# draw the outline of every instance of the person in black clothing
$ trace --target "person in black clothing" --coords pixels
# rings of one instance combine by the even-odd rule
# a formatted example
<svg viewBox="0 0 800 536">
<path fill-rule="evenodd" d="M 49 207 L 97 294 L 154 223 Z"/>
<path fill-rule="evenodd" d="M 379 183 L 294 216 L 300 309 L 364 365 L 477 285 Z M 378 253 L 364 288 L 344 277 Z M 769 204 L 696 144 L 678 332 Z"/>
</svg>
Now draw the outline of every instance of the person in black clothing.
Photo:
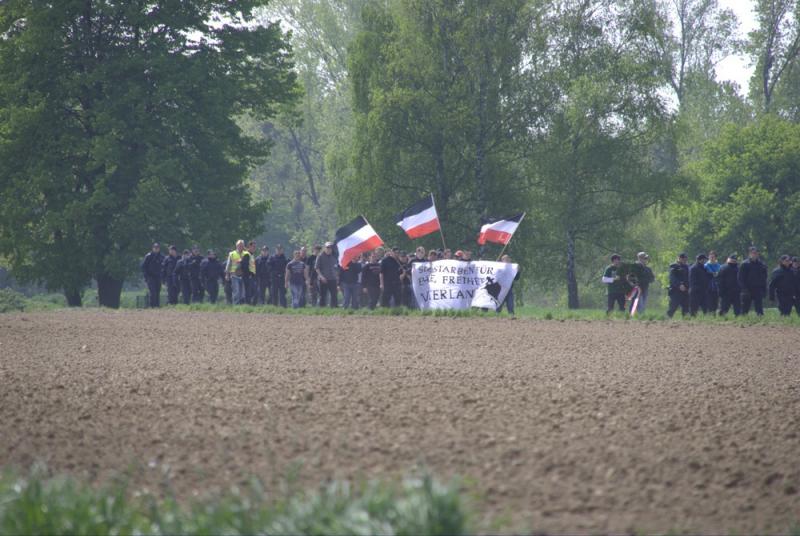
<svg viewBox="0 0 800 536">
<path fill-rule="evenodd" d="M 190 303 L 191 297 L 191 284 L 190 261 L 190 252 L 188 249 L 183 251 L 183 256 L 177 263 L 174 273 L 180 286 L 181 294 L 183 303 L 187 305 Z"/>
<path fill-rule="evenodd" d="M 699 254 L 696 258 L 696 262 L 688 269 L 689 279 L 689 296 L 690 312 L 691 316 L 696 316 L 698 310 L 702 310 L 703 314 L 708 314 L 708 305 L 709 291 L 712 277 L 706 269 L 704 264 L 707 259 L 706 254 Z"/>
<path fill-rule="evenodd" d="M 219 287 L 219 281 L 224 279 L 224 267 L 218 262 L 216 254 L 213 250 L 208 250 L 207 254 L 207 258 L 202 261 L 200 268 L 201 276 L 205 289 L 208 293 L 210 303 L 214 304 L 217 302 Z"/>
<path fill-rule="evenodd" d="M 685 253 L 681 253 L 678 257 L 677 262 L 669 266 L 669 287 L 668 291 L 669 299 L 669 305 L 667 314 L 671 319 L 679 307 L 684 317 L 689 309 L 688 291 L 689 287 L 689 276 L 687 262 L 688 257 Z"/>
<path fill-rule="evenodd" d="M 242 272 L 242 280 L 244 288 L 244 304 L 249 305 L 255 304 L 257 300 L 256 283 L 256 267 L 255 263 L 256 259 L 256 245 L 254 241 L 250 241 L 245 249 L 242 251 L 241 256 L 240 268 Z"/>
<path fill-rule="evenodd" d="M 190 258 L 190 273 L 192 297 L 192 303 L 202 303 L 204 296 L 204 288 L 200 268 L 204 258 L 200 253 L 199 246 L 195 245 L 192 248 L 192 254 Z"/>
<path fill-rule="evenodd" d="M 267 293 L 270 289 L 271 283 L 271 273 L 269 263 L 270 258 L 269 251 L 269 247 L 265 245 L 261 249 L 261 253 L 256 260 L 256 274 L 258 286 L 258 303 L 262 305 L 269 303 L 271 303 L 271 299 L 268 298 Z"/>
<path fill-rule="evenodd" d="M 168 304 L 175 305 L 178 303 L 179 285 L 175 272 L 176 266 L 179 260 L 177 249 L 174 245 L 169 245 L 169 255 L 165 257 L 162 263 L 162 278 L 167 288 L 167 292 Z"/>
<path fill-rule="evenodd" d="M 152 246 L 151 251 L 146 254 L 141 265 L 142 273 L 148 288 L 149 302 L 149 307 L 160 307 L 161 269 L 164 257 L 160 252 L 160 244 L 154 243 Z"/>
<path fill-rule="evenodd" d="M 316 271 L 316 261 L 322 249 L 321 245 L 315 244 L 312 249 L 312 254 L 307 257 L 306 262 L 309 267 L 310 284 L 309 287 L 310 293 L 308 302 L 313 306 L 317 306 L 319 298 L 318 273 Z"/>
<path fill-rule="evenodd" d="M 772 272 L 768 288 L 770 301 L 775 301 L 777 296 L 778 308 L 782 316 L 789 316 L 793 307 L 796 290 L 796 279 L 791 267 L 792 261 L 788 255 L 781 255 L 779 266 Z"/>
<path fill-rule="evenodd" d="M 752 245 L 749 249 L 749 258 L 740 265 L 738 275 L 738 281 L 741 292 L 741 296 L 742 314 L 748 314 L 752 303 L 758 317 L 763 315 L 763 300 L 766 294 L 767 286 L 767 267 L 761 260 L 759 256 L 759 250 Z"/>
<path fill-rule="evenodd" d="M 719 315 L 726 315 L 728 311 L 732 306 L 735 316 L 741 315 L 740 296 L 740 290 L 738 282 L 738 258 L 735 254 L 731 254 L 728 258 L 726 264 L 722 266 L 716 279 L 720 303 Z"/>
<path fill-rule="evenodd" d="M 360 284 L 362 265 L 357 257 L 350 261 L 346 269 L 340 269 L 339 274 L 339 285 L 342 291 L 343 297 L 343 308 L 358 309 L 360 305 Z"/>
<path fill-rule="evenodd" d="M 304 308 L 306 306 L 308 299 L 308 285 L 307 283 L 303 285 L 302 292 L 300 299 L 300 308 Z M 300 251 L 300 258 L 299 260 L 308 266 L 308 259 L 307 248 L 304 246 L 302 246 L 299 251 Z M 309 272 L 312 270 L 309 266 Z"/>
<path fill-rule="evenodd" d="M 374 252 L 370 256 L 369 262 L 364 265 L 362 271 L 362 293 L 366 294 L 368 298 L 367 305 L 368 309 L 375 309 L 380 298 L 381 274 L 381 264 L 378 260 L 378 253 Z"/>
<path fill-rule="evenodd" d="M 397 307 L 401 307 L 401 284 L 400 277 L 401 267 L 399 262 L 396 257 L 397 253 L 396 248 L 387 250 L 385 256 L 381 261 L 380 287 L 382 292 L 381 303 L 383 307 L 388 307 L 392 306 Z"/>
<path fill-rule="evenodd" d="M 415 308 L 415 302 L 413 294 L 412 279 L 412 265 L 406 252 L 401 251 L 399 255 L 401 288 L 401 304 L 406 307 L 411 308 Z"/>
<path fill-rule="evenodd" d="M 285 283 L 285 273 L 288 260 L 285 255 L 283 247 L 279 244 L 275 250 L 275 254 L 269 258 L 268 263 L 271 277 L 270 298 L 270 303 L 276 306 L 287 307 Z"/>
</svg>

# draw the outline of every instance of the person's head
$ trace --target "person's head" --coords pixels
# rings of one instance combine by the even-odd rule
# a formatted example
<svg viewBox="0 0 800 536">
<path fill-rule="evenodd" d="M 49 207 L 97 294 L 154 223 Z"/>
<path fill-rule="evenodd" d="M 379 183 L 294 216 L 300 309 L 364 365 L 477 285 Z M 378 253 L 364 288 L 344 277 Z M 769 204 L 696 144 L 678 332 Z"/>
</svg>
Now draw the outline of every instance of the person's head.
<svg viewBox="0 0 800 536">
<path fill-rule="evenodd" d="M 454 255 L 456 260 L 463 260 L 463 251 L 461 250 L 457 250 Z"/>
<path fill-rule="evenodd" d="M 688 255 L 685 253 L 680 253 L 677 259 L 678 263 L 683 264 L 687 264 L 688 260 Z"/>
<path fill-rule="evenodd" d="M 510 256 L 511 255 L 506 254 L 502 255 L 500 261 L 506 263 L 511 263 L 512 261 L 512 260 Z"/>
<path fill-rule="evenodd" d="M 463 257 L 465 261 L 467 261 L 471 260 L 472 254 L 471 250 L 464 250 L 463 253 Z"/>
<path fill-rule="evenodd" d="M 327 241 L 324 245 L 324 253 L 327 255 L 332 255 L 333 249 L 333 242 Z"/>
<path fill-rule="evenodd" d="M 385 254 L 385 250 L 383 247 L 379 247 L 375 250 L 377 254 L 379 259 L 383 258 Z"/>
<path fill-rule="evenodd" d="M 610 261 L 613 266 L 619 266 L 621 262 L 621 256 L 617 254 L 612 254 L 610 258 Z"/>
<path fill-rule="evenodd" d="M 372 256 L 371 252 L 364 252 L 361 254 L 361 258 L 362 262 L 370 262 L 371 256 Z"/>
<path fill-rule="evenodd" d="M 191 253 L 190 250 L 186 249 L 184 250 L 183 251 L 183 256 L 184 258 L 188 258 L 189 257 Z"/>
<path fill-rule="evenodd" d="M 392 249 L 391 247 L 392 254 L 395 258 L 399 258 L 400 250 L 398 247 L 393 247 Z"/>
<path fill-rule="evenodd" d="M 800 257 L 793 257 L 792 260 L 792 264 L 794 269 L 800 269 Z"/>
<path fill-rule="evenodd" d="M 704 264 L 707 259 L 707 257 L 706 255 L 701 253 L 696 256 L 696 263 L 699 264 Z"/>
<path fill-rule="evenodd" d="M 239 239 L 236 243 L 236 250 L 240 253 L 244 250 L 244 246 L 245 246 L 244 240 Z"/>
<path fill-rule="evenodd" d="M 428 253 L 428 259 L 429 261 L 433 261 L 438 260 L 438 256 L 436 250 L 431 249 Z"/>
<path fill-rule="evenodd" d="M 293 252 L 293 256 L 294 260 L 300 260 L 301 256 L 301 250 L 296 250 Z"/>
<path fill-rule="evenodd" d="M 265 245 L 261 247 L 261 256 L 266 257 L 268 256 L 269 252 L 269 247 Z"/>
<path fill-rule="evenodd" d="M 420 246 L 416 248 L 415 253 L 416 257 L 419 259 L 424 259 L 426 255 L 426 251 L 424 247 Z"/>
<path fill-rule="evenodd" d="M 197 256 L 201 255 L 200 254 L 200 249 L 198 245 L 193 245 L 192 250 L 192 255 Z"/>
<path fill-rule="evenodd" d="M 307 255 L 307 248 L 304 246 L 302 246 L 299 251 L 300 251 L 301 258 L 305 258 Z"/>
<path fill-rule="evenodd" d="M 281 255 L 284 254 L 284 247 L 280 244 L 278 244 L 275 248 L 276 253 L 277 255 Z"/>
<path fill-rule="evenodd" d="M 452 250 L 449 248 L 445 248 L 443 254 L 443 259 L 448 260 L 452 258 Z"/>
<path fill-rule="evenodd" d="M 407 252 L 403 251 L 400 251 L 399 254 L 399 260 L 403 263 L 407 263 L 409 259 L 408 260 L 408 256 Z"/>
<path fill-rule="evenodd" d="M 153 243 L 151 249 L 154 253 L 159 253 L 160 251 L 160 244 L 156 242 L 157 243 Z"/>
<path fill-rule="evenodd" d="M 255 240 L 251 240 L 250 242 L 249 240 L 247 247 L 248 251 L 252 254 L 255 254 L 257 247 Z"/>
<path fill-rule="evenodd" d="M 313 254 L 315 255 L 319 255 L 322 250 L 322 246 L 318 244 L 315 244 L 312 249 Z"/>
<path fill-rule="evenodd" d="M 727 263 L 732 264 L 737 264 L 738 262 L 738 256 L 735 254 L 730 254 L 727 259 Z"/>
<path fill-rule="evenodd" d="M 792 258 L 788 255 L 782 255 L 779 260 L 781 266 L 787 268 L 789 268 L 792 264 Z"/>
<path fill-rule="evenodd" d="M 214 250 L 213 249 L 209 249 L 207 252 L 207 257 L 212 260 L 216 259 L 216 254 Z"/>
<path fill-rule="evenodd" d="M 708 255 L 708 261 L 711 263 L 716 263 L 717 261 L 717 255 L 716 251 L 712 250 L 711 250 Z"/>
<path fill-rule="evenodd" d="M 169 255 L 174 257 L 177 256 L 177 250 L 176 246 L 172 245 L 170 245 L 168 249 L 169 253 Z"/>
<path fill-rule="evenodd" d="M 637 255 L 637 259 L 640 264 L 646 265 L 649 261 L 650 257 L 649 256 L 646 252 L 639 252 Z"/>
<path fill-rule="evenodd" d="M 748 250 L 750 260 L 757 260 L 759 257 L 759 251 L 757 247 L 755 246 L 750 246 Z"/>
<path fill-rule="evenodd" d="M 379 259 L 380 258 L 377 250 L 375 250 L 371 252 L 370 257 L 370 262 L 373 263 L 377 263 Z"/>
</svg>

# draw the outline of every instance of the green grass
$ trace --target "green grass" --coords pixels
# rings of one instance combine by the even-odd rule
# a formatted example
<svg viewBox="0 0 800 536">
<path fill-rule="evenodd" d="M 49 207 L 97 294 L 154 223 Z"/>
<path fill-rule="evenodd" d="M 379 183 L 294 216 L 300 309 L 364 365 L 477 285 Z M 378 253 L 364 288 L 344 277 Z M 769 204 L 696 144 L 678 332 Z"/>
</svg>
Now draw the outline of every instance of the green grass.
<svg viewBox="0 0 800 536">
<path fill-rule="evenodd" d="M 456 483 L 444 485 L 428 475 L 407 478 L 398 483 L 371 482 L 360 484 L 333 482 L 313 492 L 271 495 L 258 480 L 253 480 L 246 490 L 233 489 L 226 494 L 182 505 L 173 498 L 158 498 L 152 495 L 130 493 L 124 484 L 97 489 L 67 477 L 46 477 L 42 470 L 34 470 L 24 478 L 7 471 L 0 478 L 0 535 L 46 535 L 205 534 L 385 534 L 409 535 L 426 534 L 462 534 L 470 532 L 469 520 L 459 487 Z"/>
</svg>

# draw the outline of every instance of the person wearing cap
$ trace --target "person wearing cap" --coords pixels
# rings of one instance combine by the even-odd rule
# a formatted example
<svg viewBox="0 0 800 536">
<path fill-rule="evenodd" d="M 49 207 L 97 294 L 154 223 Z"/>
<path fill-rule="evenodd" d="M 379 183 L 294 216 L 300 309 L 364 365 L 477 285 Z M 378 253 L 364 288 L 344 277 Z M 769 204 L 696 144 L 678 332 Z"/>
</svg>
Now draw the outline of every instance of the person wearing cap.
<svg viewBox="0 0 800 536">
<path fill-rule="evenodd" d="M 648 265 L 650 257 L 646 252 L 639 252 L 634 263 L 626 265 L 624 271 L 627 275 L 629 283 L 639 287 L 639 293 L 637 307 L 637 314 L 643 314 L 646 310 L 649 291 L 649 287 L 655 279 L 652 269 Z M 635 303 L 631 302 L 631 309 Z"/>
<path fill-rule="evenodd" d="M 309 270 L 307 264 L 302 258 L 302 252 L 296 249 L 293 253 L 293 260 L 287 263 L 284 276 L 285 288 L 290 288 L 292 308 L 299 308 L 303 307 L 302 300 L 304 292 L 309 280 Z"/>
<path fill-rule="evenodd" d="M 676 262 L 670 265 L 669 270 L 669 287 L 668 289 L 669 303 L 667 314 L 671 319 L 679 307 L 683 316 L 685 316 L 689 309 L 689 300 L 688 296 L 689 284 L 689 275 L 687 263 L 688 257 L 686 253 L 680 253 Z"/>
<path fill-rule="evenodd" d="M 781 255 L 779 262 L 779 266 L 773 271 L 771 275 L 768 289 L 770 302 L 777 300 L 778 308 L 782 316 L 789 316 L 793 307 L 796 290 L 796 280 L 795 275 L 792 270 L 792 263 L 791 258 L 787 255 Z"/>
<path fill-rule="evenodd" d="M 165 257 L 162 263 L 162 279 L 166 285 L 168 304 L 173 305 L 178 304 L 179 284 L 174 272 L 179 259 L 176 246 L 170 245 L 168 249 L 168 256 Z"/>
<path fill-rule="evenodd" d="M 286 290 L 286 281 L 285 277 L 288 260 L 284 252 L 283 246 L 278 244 L 275 249 L 275 253 L 270 257 L 268 263 L 271 277 L 270 290 L 270 304 L 274 306 L 287 307 Z"/>
<path fill-rule="evenodd" d="M 396 256 L 396 248 L 392 249 L 387 249 L 384 258 L 380 261 L 381 267 L 380 279 L 381 299 L 381 305 L 384 307 L 399 307 L 402 305 L 401 298 L 401 286 L 400 275 L 401 269 L 400 264 Z"/>
<path fill-rule="evenodd" d="M 189 262 L 189 267 L 191 290 L 192 295 L 191 299 L 192 303 L 202 303 L 204 296 L 204 289 L 201 274 L 201 265 L 205 258 L 200 254 L 200 249 L 198 245 L 194 245 L 192 248 L 192 253 Z"/>
<path fill-rule="evenodd" d="M 361 292 L 360 289 L 361 285 L 360 282 L 361 278 L 362 266 L 359 258 L 355 256 L 346 267 L 341 267 L 339 275 L 339 284 L 341 288 L 343 296 L 343 308 L 348 309 L 358 309 L 360 305 Z"/>
<path fill-rule="evenodd" d="M 217 303 L 219 288 L 219 284 L 220 280 L 224 279 L 224 267 L 218 261 L 216 254 L 212 249 L 207 250 L 207 257 L 201 262 L 200 269 L 201 276 L 205 290 L 208 294 L 209 302 L 213 304 Z"/>
<path fill-rule="evenodd" d="M 256 272 L 257 294 L 257 303 L 261 305 L 271 303 L 271 299 L 268 298 L 267 294 L 271 286 L 271 272 L 269 264 L 270 255 L 268 246 L 264 245 L 260 250 L 260 254 L 256 259 Z"/>
<path fill-rule="evenodd" d="M 715 314 L 718 309 L 719 301 L 718 274 L 721 269 L 721 266 L 717 259 L 717 255 L 715 251 L 711 250 L 708 255 L 708 259 L 705 265 L 705 269 L 711 275 L 707 300 L 708 310 L 710 313 Z"/>
<path fill-rule="evenodd" d="M 146 254 L 141 264 L 142 273 L 148 289 L 149 307 L 158 308 L 160 304 L 161 274 L 164 257 L 160 252 L 160 243 L 154 243 L 151 248 L 151 251 Z"/>
<path fill-rule="evenodd" d="M 607 316 L 613 312 L 615 303 L 621 311 L 625 311 L 625 306 L 626 294 L 630 288 L 625 278 L 623 277 L 622 270 L 621 256 L 617 254 L 612 254 L 610 258 L 610 265 L 607 266 L 601 279 L 602 283 L 607 286 Z"/>
<path fill-rule="evenodd" d="M 315 264 L 315 270 L 318 276 L 319 290 L 319 306 L 324 307 L 329 303 L 331 308 L 338 308 L 337 269 L 338 262 L 333 252 L 334 243 L 329 241 L 325 243 L 323 252 L 317 258 Z"/>
<path fill-rule="evenodd" d="M 712 277 L 705 267 L 705 263 L 707 259 L 706 254 L 698 254 L 696 257 L 696 262 L 689 267 L 689 306 L 691 316 L 696 316 L 699 309 L 702 310 L 703 314 L 707 314 L 708 310 L 708 293 Z"/>
<path fill-rule="evenodd" d="M 464 254 L 462 250 L 457 250 L 454 255 L 455 259 L 455 260 L 462 261 L 464 260 Z"/>
<path fill-rule="evenodd" d="M 720 302 L 719 315 L 725 315 L 732 306 L 735 316 L 741 315 L 740 289 L 738 279 L 738 258 L 736 254 L 730 254 L 727 259 L 726 263 L 720 269 L 716 279 Z"/>
<path fill-rule="evenodd" d="M 236 243 L 236 249 L 229 253 L 226 264 L 226 280 L 230 281 L 232 293 L 232 305 L 240 305 L 244 303 L 246 298 L 244 284 L 242 277 L 243 272 L 241 267 L 242 257 L 245 250 L 244 241 L 240 239 Z"/>
<path fill-rule="evenodd" d="M 311 306 L 318 306 L 319 293 L 318 276 L 315 267 L 316 261 L 322 250 L 322 248 L 319 244 L 315 244 L 312 249 L 312 254 L 307 257 L 306 262 L 309 268 L 309 302 Z"/>
<path fill-rule="evenodd" d="M 741 306 L 742 314 L 748 314 L 752 304 L 757 315 L 762 317 L 763 313 L 763 300 L 766 295 L 767 287 L 767 265 L 760 259 L 759 250 L 754 246 L 749 247 L 749 258 L 740 264 L 738 275 L 738 281 L 741 291 Z"/>
<path fill-rule="evenodd" d="M 192 290 L 191 283 L 191 250 L 185 249 L 181 258 L 176 264 L 175 275 L 178 281 L 180 288 L 182 302 L 186 305 L 190 304 L 191 300 L 191 294 Z"/>
</svg>

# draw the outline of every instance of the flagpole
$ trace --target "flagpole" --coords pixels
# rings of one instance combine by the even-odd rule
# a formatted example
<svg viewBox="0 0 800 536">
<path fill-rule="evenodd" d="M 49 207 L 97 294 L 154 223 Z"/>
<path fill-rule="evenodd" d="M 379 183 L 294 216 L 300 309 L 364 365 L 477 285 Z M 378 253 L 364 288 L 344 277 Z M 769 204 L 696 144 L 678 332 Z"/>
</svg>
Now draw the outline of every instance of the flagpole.
<svg viewBox="0 0 800 536">
<path fill-rule="evenodd" d="M 439 228 L 440 234 L 442 241 L 443 247 L 443 251 L 447 249 L 443 232 L 441 221 L 438 216 L 438 211 L 436 215 L 436 216 L 439 221 Z M 433 193 L 430 194 L 432 204 L 435 208 L 435 199 Z"/>
<path fill-rule="evenodd" d="M 511 238 L 513 238 L 513 234 L 512 236 L 509 240 L 504 246 L 497 260 L 498 263 L 501 259 L 507 247 L 510 242 Z M 526 214 L 524 211 L 522 215 L 520 218 L 519 224 L 521 224 L 521 223 L 524 218 Z"/>
</svg>

